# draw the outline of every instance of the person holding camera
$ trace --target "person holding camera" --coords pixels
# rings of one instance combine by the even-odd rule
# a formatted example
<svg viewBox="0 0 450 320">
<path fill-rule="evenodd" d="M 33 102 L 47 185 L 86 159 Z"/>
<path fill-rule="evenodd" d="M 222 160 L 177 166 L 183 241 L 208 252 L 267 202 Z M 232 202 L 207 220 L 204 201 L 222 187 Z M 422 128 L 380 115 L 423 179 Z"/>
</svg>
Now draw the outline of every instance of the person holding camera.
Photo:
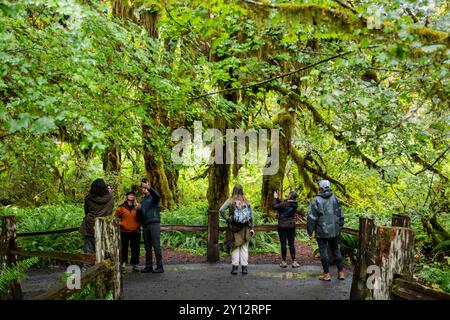
<svg viewBox="0 0 450 320">
<path fill-rule="evenodd" d="M 300 266 L 296 259 L 295 241 L 296 229 L 296 213 L 298 205 L 296 199 L 298 194 L 293 190 L 291 190 L 288 197 L 287 201 L 280 201 L 278 190 L 274 192 L 274 196 L 273 209 L 277 211 L 278 227 L 278 232 L 280 240 L 281 248 L 281 252 L 282 260 L 279 267 L 286 268 L 287 266 L 287 248 L 286 244 L 289 243 L 289 248 L 290 254 L 292 261 L 292 267 L 297 268 Z"/>
<path fill-rule="evenodd" d="M 163 273 L 164 271 L 162 257 L 162 251 L 160 241 L 160 202 L 161 196 L 154 188 L 150 187 L 148 179 L 144 178 L 141 182 L 141 189 L 144 196 L 137 214 L 142 215 L 142 223 L 144 240 L 146 255 L 145 268 L 141 270 L 141 273 Z M 156 258 L 156 268 L 153 270 L 152 250 L 154 250 Z"/>
<path fill-rule="evenodd" d="M 135 193 L 131 191 L 126 194 L 126 199 L 117 209 L 114 216 L 120 220 L 121 242 L 122 252 L 121 263 L 125 266 L 128 262 L 128 249 L 130 246 L 131 254 L 130 265 L 132 265 L 133 272 L 138 272 L 138 268 L 140 252 L 140 243 L 141 235 L 140 231 L 141 223 L 140 219 L 137 213 L 139 205 L 135 202 Z"/>
<path fill-rule="evenodd" d="M 231 198 L 227 199 L 219 210 L 219 212 L 223 219 L 227 221 L 228 228 L 225 241 L 230 249 L 232 249 L 231 255 L 232 265 L 232 269 L 231 274 L 236 275 L 240 264 L 242 267 L 242 274 L 248 274 L 248 252 L 249 242 L 254 233 L 253 211 L 249 201 L 245 198 L 243 188 L 241 185 L 236 185 L 233 189 Z M 228 216 L 226 213 L 228 209 Z"/>
</svg>

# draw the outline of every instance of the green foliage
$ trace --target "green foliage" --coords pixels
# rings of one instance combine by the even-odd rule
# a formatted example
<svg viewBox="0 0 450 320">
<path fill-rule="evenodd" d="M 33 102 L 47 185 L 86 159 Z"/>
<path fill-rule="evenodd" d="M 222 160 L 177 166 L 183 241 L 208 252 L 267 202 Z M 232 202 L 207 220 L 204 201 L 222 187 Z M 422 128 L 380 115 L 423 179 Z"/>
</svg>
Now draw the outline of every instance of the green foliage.
<svg viewBox="0 0 450 320">
<path fill-rule="evenodd" d="M 90 283 L 84 286 L 78 291 L 69 297 L 67 300 L 99 300 L 99 299 L 96 295 L 94 288 L 94 284 Z M 109 291 L 103 300 L 113 300 L 112 297 L 112 291 Z"/>
<path fill-rule="evenodd" d="M 445 240 L 447 241 L 443 241 L 437 245 L 437 246 L 433 248 L 432 252 L 435 254 L 439 253 L 443 253 L 447 255 L 448 257 L 450 254 L 450 240 Z"/>
<path fill-rule="evenodd" d="M 340 249 L 341 253 L 344 258 L 348 258 L 353 265 L 355 265 L 357 258 L 358 241 L 358 237 L 350 234 L 345 233 L 341 233 L 340 238 Z"/>
<path fill-rule="evenodd" d="M 425 265 L 423 267 L 417 275 L 418 278 L 424 281 L 431 283 L 435 289 L 440 289 L 447 292 L 450 292 L 450 266 L 434 263 L 433 264 Z"/>
<path fill-rule="evenodd" d="M 33 232 L 54 230 L 78 227 L 81 223 L 84 214 L 82 205 L 68 204 L 64 205 L 50 205 L 38 207 L 25 208 L 21 208 L 10 206 L 0 208 L 0 215 L 12 215 L 16 216 L 17 222 L 17 232 Z M 23 250 L 39 250 L 50 251 L 73 252 L 80 252 L 82 245 L 82 236 L 77 231 L 69 234 L 59 234 L 31 237 L 20 237 L 17 241 L 19 247 Z"/>
<path fill-rule="evenodd" d="M 421 219 L 435 212 L 448 216 L 448 180 L 450 169 L 448 159 L 449 13 L 447 4 L 425 0 L 391 1 L 357 1 L 354 14 L 330 0 L 311 0 L 298 2 L 274 1 L 249 4 L 244 1 L 169 1 L 163 8 L 158 1 L 121 1 L 128 16 L 117 17 L 110 1 L 19 1 L 3 1 L 0 5 L 0 182 L 0 214 L 17 214 L 19 231 L 35 231 L 78 226 L 83 216 L 81 206 L 66 204 L 82 202 L 92 180 L 101 176 L 114 186 L 118 198 L 146 173 L 143 155 L 145 145 L 156 160 L 160 155 L 165 165 L 179 176 L 180 206 L 163 214 L 163 223 L 206 224 L 207 165 L 188 167 L 171 163 L 171 132 L 178 127 L 192 128 L 193 121 L 201 119 L 210 128 L 215 119 L 225 119 L 229 128 L 272 128 L 277 114 L 286 110 L 295 113 L 295 127 L 291 142 L 311 167 L 340 181 L 347 191 L 335 190 L 345 204 L 346 226 L 357 228 L 360 215 L 372 216 L 378 224 L 389 224 L 391 213 L 408 213 L 416 230 L 419 248 L 426 248 L 430 241 L 421 224 Z M 18 240 L 23 249 L 77 251 L 81 246 L 81 236 L 75 233 Z M 230 182 L 242 184 L 255 209 L 259 209 L 262 179 L 260 167 L 246 164 Z M 289 159 L 283 189 L 298 189 L 300 206 L 304 210 L 311 199 L 311 191 L 299 169 Z M 163 233 L 162 240 L 166 244 L 199 253 L 205 248 L 205 233 Z M 255 86 L 251 85 L 343 52 L 350 52 L 344 59 L 334 59 L 304 71 Z M 250 250 L 277 251 L 276 233 L 258 233 Z M 143 12 L 158 14 L 158 39 L 149 34 L 147 25 L 136 18 Z M 117 147 L 123 170 L 115 172 L 103 167 L 113 144 Z M 207 92 L 240 87 L 238 91 L 204 96 Z M 343 239 L 351 257 L 354 247 L 354 239 Z M 151 139 L 143 140 L 143 123 L 151 129 Z M 308 169 L 306 175 L 314 182 L 323 177 Z M 62 204 L 58 207 L 38 207 L 46 204 Z M 448 248 L 445 241 L 434 250 Z M 39 208 L 18 209 L 15 205 Z M 448 230 L 450 218 L 442 223 Z"/>
<path fill-rule="evenodd" d="M 34 265 L 38 263 L 39 259 L 35 257 L 24 260 L 18 261 L 13 265 L 9 267 L 3 268 L 0 271 L 0 292 L 4 292 L 7 288 L 9 283 L 19 279 L 23 279 L 26 275 L 25 271 L 32 267 Z"/>
<path fill-rule="evenodd" d="M 173 210 L 167 210 L 161 213 L 161 222 L 165 224 L 177 224 L 200 225 L 207 225 L 208 218 L 207 215 L 207 203 L 203 202 L 195 202 L 188 206 L 182 205 L 178 206 Z M 205 232 L 191 232 L 187 233 L 183 232 L 163 232 L 161 235 L 161 243 L 170 247 L 178 249 L 197 255 L 206 255 L 207 240 Z"/>
</svg>

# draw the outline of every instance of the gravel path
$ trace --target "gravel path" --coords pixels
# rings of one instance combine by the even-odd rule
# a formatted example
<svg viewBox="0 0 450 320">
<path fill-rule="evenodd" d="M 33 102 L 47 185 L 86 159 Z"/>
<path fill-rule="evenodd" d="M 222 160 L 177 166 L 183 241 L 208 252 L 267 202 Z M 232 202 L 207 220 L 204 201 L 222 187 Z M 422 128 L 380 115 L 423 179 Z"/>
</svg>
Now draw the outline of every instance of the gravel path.
<svg viewBox="0 0 450 320">
<path fill-rule="evenodd" d="M 320 265 L 304 265 L 296 269 L 291 268 L 281 269 L 278 265 L 268 264 L 249 265 L 249 275 L 230 275 L 230 265 L 222 263 L 216 264 L 204 264 L 166 265 L 164 274 L 151 274 L 129 273 L 124 278 L 124 298 L 130 300 L 224 300 L 279 300 L 348 300 L 351 286 L 351 273 L 347 275 L 347 279 L 343 281 L 337 279 L 335 274 L 330 282 L 324 282 L 317 279 L 321 271 Z"/>
<path fill-rule="evenodd" d="M 204 256 L 198 256 L 165 247 L 163 253 L 166 273 L 160 274 L 147 274 L 133 273 L 128 267 L 124 278 L 124 298 L 131 300 L 147 299 L 166 300 L 189 300 L 204 299 L 209 300 L 222 299 L 226 300 L 241 299 L 269 300 L 284 299 L 348 299 L 351 285 L 351 268 L 346 280 L 342 281 L 337 280 L 335 273 L 331 282 L 321 282 L 317 278 L 321 272 L 320 260 L 314 257 L 313 250 L 308 246 L 298 241 L 296 245 L 297 253 L 301 267 L 296 269 L 290 268 L 290 259 L 288 259 L 289 267 L 282 270 L 278 265 L 280 258 L 279 254 L 250 254 L 249 275 L 240 274 L 235 276 L 230 274 L 230 255 L 221 256 L 221 262 L 216 264 L 207 264 Z M 32 299 L 36 296 L 45 293 L 51 286 L 60 282 L 60 278 L 66 270 L 66 266 L 44 267 L 31 269 L 28 273 L 28 277 L 21 281 L 25 299 Z M 335 267 L 331 267 L 331 271 L 336 273 Z M 141 266 L 144 262 L 144 257 L 141 257 Z"/>
</svg>

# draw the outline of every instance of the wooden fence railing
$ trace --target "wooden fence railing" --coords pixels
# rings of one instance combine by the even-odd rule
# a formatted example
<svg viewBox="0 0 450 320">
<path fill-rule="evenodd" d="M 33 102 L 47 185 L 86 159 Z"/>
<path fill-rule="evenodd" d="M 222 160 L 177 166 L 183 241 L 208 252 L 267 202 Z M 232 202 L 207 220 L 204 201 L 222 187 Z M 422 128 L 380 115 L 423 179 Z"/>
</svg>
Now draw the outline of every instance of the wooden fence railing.
<svg viewBox="0 0 450 320">
<path fill-rule="evenodd" d="M 358 258 L 353 277 L 351 299 L 450 299 L 450 295 L 424 286 L 412 280 L 413 265 L 414 233 L 411 229 L 409 217 L 395 214 L 392 219 L 392 226 L 375 226 L 373 219 L 361 218 L 359 230 L 348 228 L 343 228 L 343 232 L 358 236 Z M 2 217 L 2 227 L 0 237 L 0 263 L 1 267 L 13 265 L 19 257 L 38 257 L 71 262 L 77 264 L 96 264 L 81 275 L 81 288 L 89 283 L 93 283 L 97 297 L 102 298 L 111 290 L 113 294 L 113 299 L 123 299 L 123 287 L 120 263 L 120 230 L 118 221 L 112 217 L 96 219 L 95 228 L 96 254 L 71 253 L 48 251 L 28 251 L 18 250 L 16 243 L 16 238 L 76 232 L 79 228 L 73 228 L 49 231 L 16 233 L 15 216 Z M 219 233 L 225 231 L 226 227 L 219 227 L 219 218 L 217 210 L 209 210 L 208 225 L 161 225 L 161 232 L 208 232 L 207 260 L 211 262 L 219 261 Z M 46 293 L 38 297 L 39 300 L 58 299 L 65 299 L 79 291 L 68 289 L 66 284 L 61 283 L 54 286 Z M 379 267 L 381 280 L 379 289 L 371 289 L 366 285 L 369 276 L 367 268 L 371 265 Z M 23 299 L 19 281 L 13 281 L 3 299 Z M 277 225 L 260 225 L 255 227 L 255 231 L 277 231 Z M 306 229 L 306 223 L 298 223 L 297 228 Z"/>
<path fill-rule="evenodd" d="M 112 217 L 98 218 L 95 222 L 95 231 L 97 235 L 95 238 L 96 254 L 71 253 L 50 251 L 24 251 L 18 249 L 16 241 L 17 237 L 27 237 L 69 233 L 77 231 L 79 228 L 73 228 L 60 230 L 37 232 L 16 233 L 16 220 L 14 216 L 4 216 L 1 221 L 2 225 L 0 237 L 0 262 L 2 267 L 12 266 L 18 259 L 18 257 L 37 257 L 80 264 L 94 265 L 85 272 L 81 273 L 80 281 L 81 285 L 80 289 L 69 289 L 66 283 L 57 284 L 51 288 L 48 292 L 38 297 L 37 300 L 60 299 L 65 299 L 82 289 L 87 283 L 93 283 L 97 298 L 104 298 L 108 292 L 112 291 L 113 299 L 121 299 L 123 295 L 122 280 L 122 274 L 120 268 L 120 233 L 119 222 Z M 12 299 L 19 300 L 24 299 L 19 281 L 14 281 L 0 298 L 5 299 Z"/>
</svg>

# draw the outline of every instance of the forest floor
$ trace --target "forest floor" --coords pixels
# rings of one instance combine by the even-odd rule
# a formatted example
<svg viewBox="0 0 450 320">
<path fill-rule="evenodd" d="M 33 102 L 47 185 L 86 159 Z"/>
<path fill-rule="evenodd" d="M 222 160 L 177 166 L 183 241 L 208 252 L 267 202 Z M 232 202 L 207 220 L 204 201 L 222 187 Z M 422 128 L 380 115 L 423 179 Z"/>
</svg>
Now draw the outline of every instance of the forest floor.
<svg viewBox="0 0 450 320">
<path fill-rule="evenodd" d="M 167 300 L 178 299 L 184 300 L 205 299 L 262 299 L 349 299 L 352 273 L 351 265 L 347 269 L 347 278 L 343 281 L 336 280 L 335 267 L 331 267 L 332 277 L 332 282 L 321 282 L 317 278 L 321 272 L 320 260 L 313 255 L 313 249 L 297 240 L 296 247 L 300 268 L 293 269 L 288 258 L 289 268 L 282 269 L 278 266 L 280 258 L 278 254 L 250 254 L 249 275 L 230 276 L 230 255 L 221 256 L 219 264 L 207 264 L 204 256 L 197 256 L 181 251 L 164 247 L 163 252 L 165 268 L 165 274 L 148 274 L 132 273 L 130 268 L 126 268 L 124 279 L 124 298 L 133 300 L 146 299 Z M 32 299 L 36 296 L 46 292 L 52 286 L 60 282 L 61 277 L 65 270 L 66 266 L 43 266 L 29 270 L 28 277 L 21 281 L 24 299 Z M 141 266 L 145 258 L 141 256 Z"/>
<path fill-rule="evenodd" d="M 206 262 L 205 256 L 193 255 L 187 252 L 173 249 L 165 246 L 163 249 L 163 255 L 164 263 L 167 264 L 194 263 L 201 263 Z M 318 263 L 318 259 L 314 257 L 314 250 L 308 245 L 297 240 L 295 244 L 296 247 L 297 259 L 300 264 Z M 250 253 L 249 264 L 279 264 L 281 258 L 279 253 Z M 231 263 L 231 258 L 229 254 L 221 252 L 220 261 L 226 263 Z M 144 261 L 141 256 L 141 263 L 144 263 Z M 288 262 L 290 260 L 288 252 Z"/>
</svg>

